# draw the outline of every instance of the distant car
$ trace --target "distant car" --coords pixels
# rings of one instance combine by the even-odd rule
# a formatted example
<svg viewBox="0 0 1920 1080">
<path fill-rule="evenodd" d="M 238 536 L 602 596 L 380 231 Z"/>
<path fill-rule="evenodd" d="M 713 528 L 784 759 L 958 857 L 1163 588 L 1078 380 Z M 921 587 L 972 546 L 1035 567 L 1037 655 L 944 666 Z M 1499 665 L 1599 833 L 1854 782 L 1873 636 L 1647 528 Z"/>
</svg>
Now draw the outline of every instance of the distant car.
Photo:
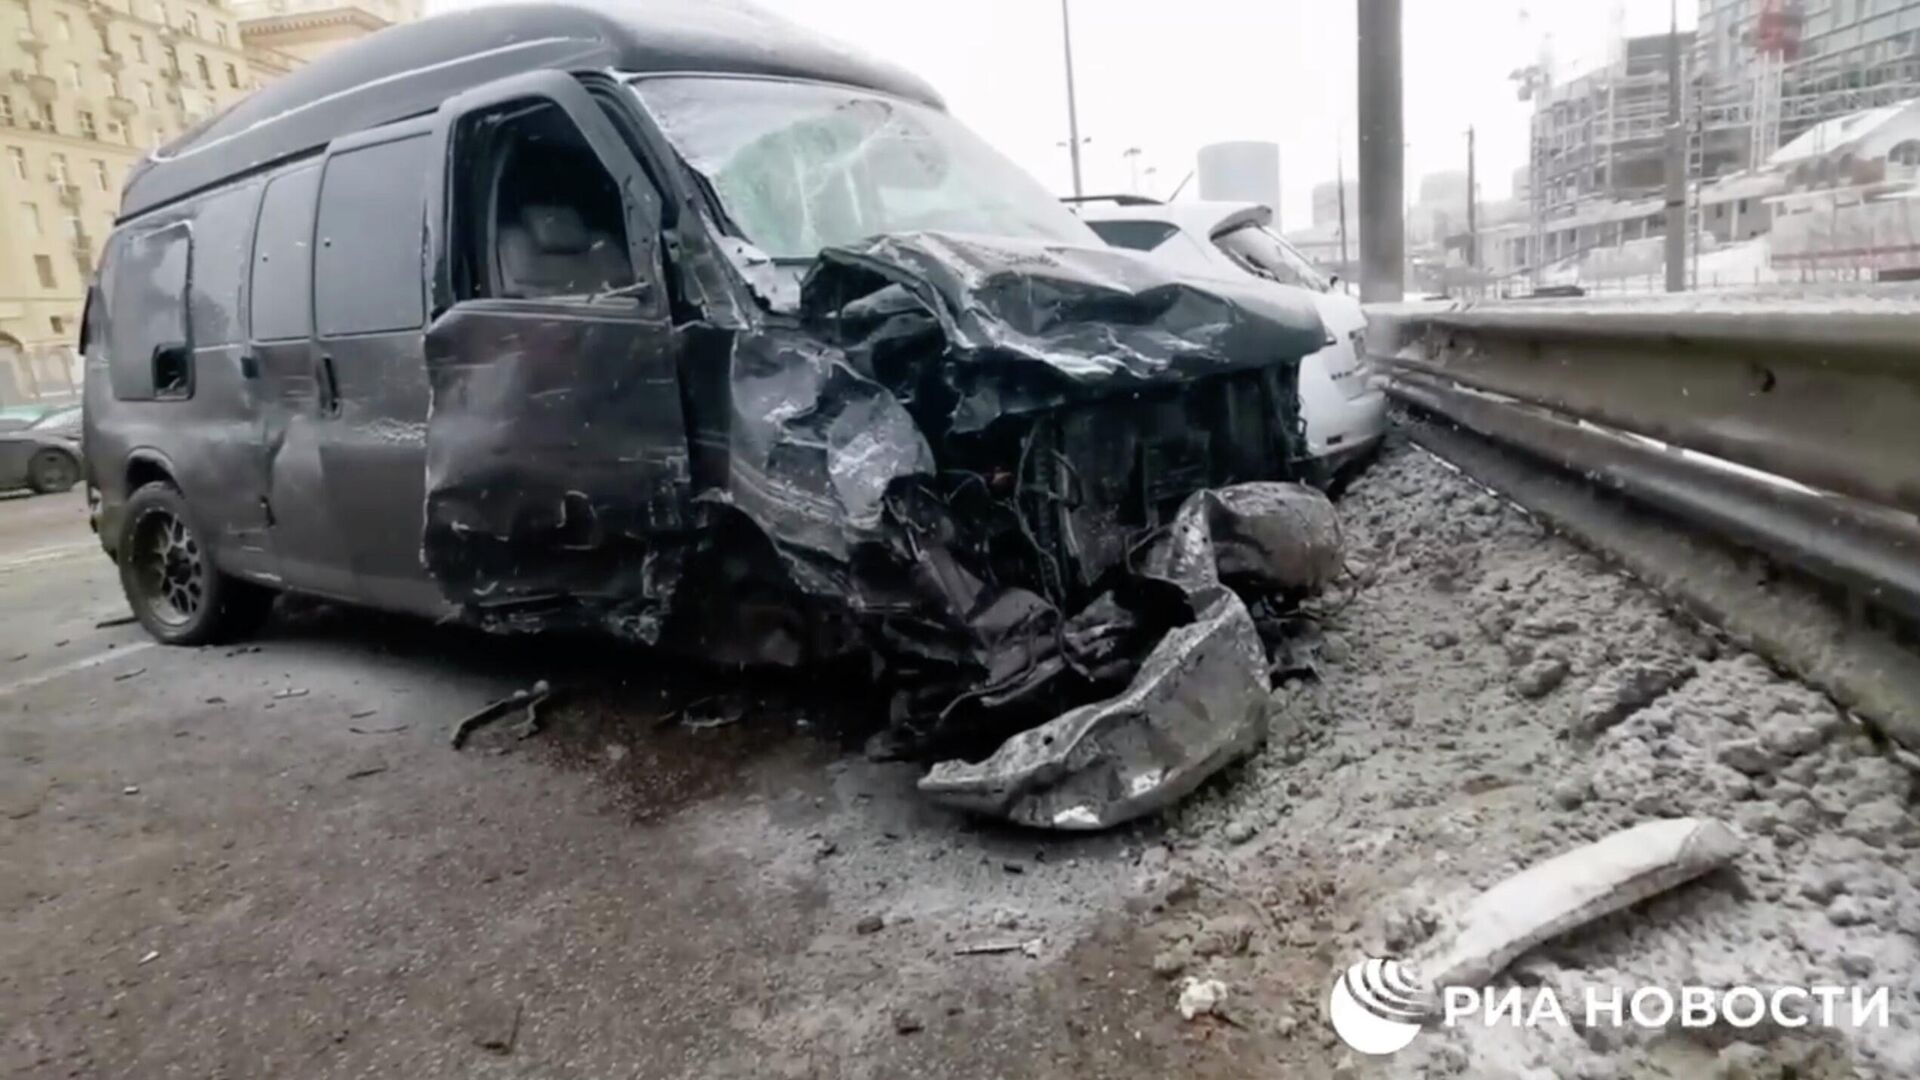
<svg viewBox="0 0 1920 1080">
<path fill-rule="evenodd" d="M 1365 351 L 1366 317 L 1358 301 L 1342 292 L 1271 228 L 1272 210 L 1260 204 L 1216 201 L 1161 203 L 1146 199 L 1128 198 L 1080 200 L 1077 210 L 1088 225 L 1110 245 L 1146 252 L 1189 273 L 1217 278 L 1251 276 L 1272 282 L 1277 288 L 1308 290 L 1329 333 L 1325 348 L 1300 363 L 1299 388 L 1309 451 L 1325 481 L 1332 481 L 1378 446 L 1388 426 L 1385 393 L 1375 385 Z"/>
<path fill-rule="evenodd" d="M 47 414 L 48 410 L 45 406 L 13 406 L 9 407 L 0 407 L 0 433 L 18 430 L 29 426 Z"/>
<path fill-rule="evenodd" d="M 82 416 L 79 405 L 49 412 L 22 428 L 0 432 L 0 490 L 28 488 L 43 494 L 65 492 L 81 479 L 83 455 L 81 447 Z"/>
</svg>

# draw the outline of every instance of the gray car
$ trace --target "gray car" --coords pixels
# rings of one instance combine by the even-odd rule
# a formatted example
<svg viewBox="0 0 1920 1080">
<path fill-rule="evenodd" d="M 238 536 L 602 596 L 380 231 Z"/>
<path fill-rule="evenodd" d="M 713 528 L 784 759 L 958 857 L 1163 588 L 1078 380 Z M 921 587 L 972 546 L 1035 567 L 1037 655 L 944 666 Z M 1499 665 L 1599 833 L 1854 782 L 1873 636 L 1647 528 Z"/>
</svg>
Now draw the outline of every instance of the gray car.
<svg viewBox="0 0 1920 1080">
<path fill-rule="evenodd" d="M 82 476 L 81 426 L 82 412 L 78 405 L 49 413 L 23 428 L 0 433 L 0 490 L 27 488 L 42 494 L 64 492 L 74 486 Z"/>
</svg>

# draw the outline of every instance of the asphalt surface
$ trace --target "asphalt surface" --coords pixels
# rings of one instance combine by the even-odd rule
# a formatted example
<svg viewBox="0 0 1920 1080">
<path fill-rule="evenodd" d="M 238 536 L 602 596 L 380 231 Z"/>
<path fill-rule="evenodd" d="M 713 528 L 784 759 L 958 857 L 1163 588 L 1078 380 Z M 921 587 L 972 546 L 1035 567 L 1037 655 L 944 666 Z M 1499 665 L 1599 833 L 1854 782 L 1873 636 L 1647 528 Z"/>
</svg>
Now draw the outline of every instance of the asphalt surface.
<svg viewBox="0 0 1920 1080">
<path fill-rule="evenodd" d="M 1281 680 L 1269 745 L 1154 822 L 1083 838 L 982 827 L 916 797 L 913 766 L 870 763 L 857 749 L 876 714 L 859 671 L 780 681 L 658 659 L 604 640 L 500 639 L 326 606 L 284 603 L 260 638 L 240 647 L 167 649 L 126 624 L 115 572 L 91 541 L 78 495 L 0 501 L 0 1075 L 36 1077 L 773 1077 L 1481 1078 L 1906 1077 L 1920 1075 L 1920 779 L 1831 703 L 1432 458 L 1396 447 L 1342 501 L 1348 575 L 1307 611 L 1308 677 Z M 1861 1033 L 1434 1030 L 1393 1059 L 1355 1059 L 1323 1016 L 1332 981 L 1358 957 L 1417 954 L 1467 898 L 1518 869 L 1645 819 L 1695 814 L 1730 821 L 1750 844 L 1735 866 L 1529 952 L 1501 985 L 1849 985 L 1863 980 L 1893 993 L 1893 1024 Z M 479 706 L 545 678 L 559 691 L 530 733 L 511 715 L 452 749 L 450 729 Z M 1227 986 L 1222 1014 L 1183 1020 L 1173 1007 L 1186 978 Z M 1641 673 L 1666 664 L 1686 678 L 1626 702 Z M 1595 702 L 1623 707 L 1599 734 L 1584 719 Z"/>
<path fill-rule="evenodd" d="M 1126 906 L 1142 833 L 1073 841 L 975 828 L 914 798 L 911 767 L 871 765 L 847 746 L 845 685 L 750 685 L 721 673 L 688 673 L 604 643 L 508 641 L 324 607 L 287 610 L 250 646 L 182 649 L 152 645 L 137 625 L 96 626 L 127 613 L 114 570 L 93 542 L 77 495 L 0 500 L 0 969 L 0 1073 L 29 1076 L 593 1076 L 1149 1076 L 1231 1062 L 1175 1017 L 1130 928 Z M 452 750 L 447 733 L 460 716 L 540 677 L 564 689 L 540 735 L 519 739 L 514 716 Z M 1034 954 L 957 955 L 959 948 L 1027 943 Z"/>
</svg>

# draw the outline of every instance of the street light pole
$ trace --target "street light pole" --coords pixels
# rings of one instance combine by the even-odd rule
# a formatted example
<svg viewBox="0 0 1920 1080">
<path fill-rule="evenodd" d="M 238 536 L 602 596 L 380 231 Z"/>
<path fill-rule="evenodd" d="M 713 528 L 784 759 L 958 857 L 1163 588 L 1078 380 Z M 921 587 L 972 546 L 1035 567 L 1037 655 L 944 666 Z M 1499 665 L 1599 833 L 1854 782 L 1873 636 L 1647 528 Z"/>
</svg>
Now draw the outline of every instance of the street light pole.
<svg viewBox="0 0 1920 1080">
<path fill-rule="evenodd" d="M 1682 119 L 1682 71 L 1678 30 L 1678 0 L 1670 0 L 1670 34 L 1668 52 L 1669 102 L 1665 164 L 1665 248 L 1666 292 L 1680 292 L 1686 290 L 1686 217 L 1687 213 L 1686 136 Z"/>
<path fill-rule="evenodd" d="M 1081 143 L 1078 126 L 1071 35 L 1069 0 L 1061 0 L 1069 130 L 1068 145 L 1071 159 L 1073 193 L 1076 198 L 1083 196 L 1081 161 L 1080 151 Z"/>
<path fill-rule="evenodd" d="M 1361 230 L 1360 237 L 1362 301 L 1398 302 L 1403 299 L 1405 278 L 1404 148 L 1402 76 L 1402 24 L 1400 0 L 1357 0 L 1359 153 Z"/>
<path fill-rule="evenodd" d="M 1466 263 L 1469 268 L 1477 268 L 1479 264 L 1478 253 L 1477 182 L 1476 137 L 1475 128 L 1470 125 L 1466 132 L 1467 148 L 1467 205 L 1466 209 L 1468 237 L 1466 253 Z"/>
</svg>

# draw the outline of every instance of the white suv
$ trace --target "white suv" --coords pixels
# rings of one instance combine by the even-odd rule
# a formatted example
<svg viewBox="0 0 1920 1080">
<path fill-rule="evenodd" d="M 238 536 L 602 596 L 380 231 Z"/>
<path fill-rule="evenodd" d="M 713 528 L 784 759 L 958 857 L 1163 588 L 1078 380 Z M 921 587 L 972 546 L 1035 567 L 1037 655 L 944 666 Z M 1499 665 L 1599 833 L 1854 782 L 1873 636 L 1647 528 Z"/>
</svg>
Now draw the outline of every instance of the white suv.
<svg viewBox="0 0 1920 1080">
<path fill-rule="evenodd" d="M 1215 278 L 1248 275 L 1272 282 L 1274 287 L 1309 290 L 1329 335 L 1325 348 L 1301 362 L 1299 388 L 1309 450 L 1328 482 L 1379 445 L 1387 426 L 1385 394 L 1375 383 L 1365 351 L 1366 317 L 1358 301 L 1340 291 L 1270 227 L 1272 209 L 1255 203 L 1201 201 L 1164 204 L 1135 197 L 1105 197 L 1073 201 L 1083 220 L 1110 245 L 1146 252 L 1190 275 Z"/>
</svg>

